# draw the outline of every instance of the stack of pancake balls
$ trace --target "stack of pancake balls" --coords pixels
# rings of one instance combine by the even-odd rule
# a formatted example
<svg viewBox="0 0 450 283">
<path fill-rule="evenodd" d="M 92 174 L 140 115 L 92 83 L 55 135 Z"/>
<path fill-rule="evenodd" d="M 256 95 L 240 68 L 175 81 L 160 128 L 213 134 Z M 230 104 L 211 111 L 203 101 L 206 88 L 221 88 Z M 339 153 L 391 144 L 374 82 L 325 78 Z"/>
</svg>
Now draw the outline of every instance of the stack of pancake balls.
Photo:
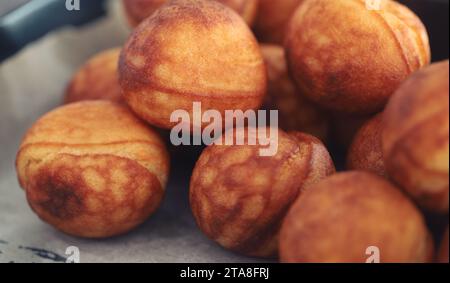
<svg viewBox="0 0 450 283">
<path fill-rule="evenodd" d="M 373 250 L 378 251 L 380 262 L 448 262 L 449 164 L 449 61 L 430 64 L 431 55 L 427 31 L 420 19 L 408 8 L 394 1 L 382 0 L 379 10 L 368 9 L 364 0 L 170 0 L 123 0 L 123 7 L 133 31 L 123 47 L 102 52 L 87 62 L 75 75 L 67 88 L 65 104 L 40 118 L 25 135 L 17 155 L 16 165 L 19 181 L 34 212 L 44 221 L 70 235 L 89 238 L 104 238 L 126 233 L 148 219 L 162 203 L 169 173 L 169 142 L 160 136 L 161 129 L 170 130 L 176 125 L 169 117 L 176 110 L 184 110 L 192 115 L 193 102 L 201 102 L 203 111 L 277 109 L 279 113 L 278 150 L 274 156 L 261 156 L 260 151 L 265 145 L 250 145 L 250 137 L 258 135 L 261 129 L 246 126 L 223 132 L 219 140 L 230 134 L 247 136 L 243 145 L 228 145 L 218 142 L 206 147 L 198 159 L 188 187 L 191 210 L 199 228 L 206 236 L 227 250 L 253 257 L 278 259 L 282 262 L 367 262 Z M 435 217 L 445 217 L 447 223 L 432 235 L 428 219 Z M 347 164 L 334 164 L 336 147 L 347 153 Z"/>
</svg>

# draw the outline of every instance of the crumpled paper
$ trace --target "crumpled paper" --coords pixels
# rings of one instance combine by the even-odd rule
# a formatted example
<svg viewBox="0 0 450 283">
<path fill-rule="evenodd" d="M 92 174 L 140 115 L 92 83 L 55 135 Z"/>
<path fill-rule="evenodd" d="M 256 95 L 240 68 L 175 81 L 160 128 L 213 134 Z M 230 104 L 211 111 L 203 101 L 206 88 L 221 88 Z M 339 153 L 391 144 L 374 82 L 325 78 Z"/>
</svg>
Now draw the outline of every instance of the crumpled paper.
<svg viewBox="0 0 450 283">
<path fill-rule="evenodd" d="M 225 250 L 206 238 L 196 226 L 189 207 L 188 196 L 188 183 L 193 164 L 192 160 L 182 164 L 173 164 L 171 178 L 163 204 L 153 216 L 141 226 L 126 235 L 104 240 L 89 240 L 72 237 L 59 232 L 39 219 L 28 206 L 24 191 L 19 187 L 14 166 L 17 149 L 24 134 L 36 119 L 53 108 L 61 104 L 65 87 L 73 72 L 92 55 L 104 49 L 122 45 L 129 32 L 119 1 L 111 1 L 108 16 L 80 28 L 68 27 L 52 32 L 0 65 L 0 241 L 0 262 L 65 262 L 72 254 L 66 254 L 67 248 L 73 246 L 79 249 L 80 262 L 254 262 L 259 260 L 240 256 Z"/>
</svg>

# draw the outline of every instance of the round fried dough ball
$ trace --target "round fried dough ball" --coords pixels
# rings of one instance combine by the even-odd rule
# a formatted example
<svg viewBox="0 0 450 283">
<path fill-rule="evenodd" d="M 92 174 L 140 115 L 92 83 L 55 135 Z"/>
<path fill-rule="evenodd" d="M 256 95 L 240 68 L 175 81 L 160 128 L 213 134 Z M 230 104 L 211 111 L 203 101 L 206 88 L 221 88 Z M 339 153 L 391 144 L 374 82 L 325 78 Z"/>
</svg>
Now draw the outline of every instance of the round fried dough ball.
<svg viewBox="0 0 450 283">
<path fill-rule="evenodd" d="M 306 152 L 310 152 L 310 171 L 306 179 L 305 177 L 302 184 L 302 189 L 308 188 L 312 185 L 333 174 L 336 173 L 336 170 L 332 159 L 329 152 L 322 142 L 322 141 L 315 137 L 305 133 L 297 131 L 289 132 L 289 135 L 296 140 L 298 144 L 302 151 Z"/>
<path fill-rule="evenodd" d="M 121 95 L 121 91 L 118 79 L 118 64 L 120 52 L 120 48 L 114 48 L 97 54 L 81 67 L 74 75 L 66 90 L 64 103 L 70 103 L 87 100 L 108 100 L 116 102 L 124 102 Z"/>
<path fill-rule="evenodd" d="M 156 126 L 169 129 L 176 125 L 178 121 L 170 122 L 171 115 L 176 110 L 184 110 L 190 113 L 192 118 L 193 102 L 201 102 L 203 111 L 214 109 L 224 114 L 226 110 L 242 110 L 257 109 L 261 104 L 265 94 L 267 81 L 264 62 L 256 40 L 247 26 L 238 15 L 228 8 L 214 1 L 204 1 L 174 0 L 160 9 L 137 28 L 129 39 L 122 52 L 119 66 L 120 80 L 124 96 L 129 105 L 140 117 Z"/>
<path fill-rule="evenodd" d="M 374 114 L 382 110 L 389 98 L 402 82 L 412 73 L 430 62 L 430 53 L 429 42 L 426 30 L 419 18 L 405 6 L 390 0 L 381 0 L 381 10 L 366 9 L 365 0 L 342 0 L 338 1 L 320 0 L 305 0 L 297 9 L 289 24 L 285 44 L 290 71 L 295 82 L 301 91 L 311 99 L 327 109 L 352 114 Z"/>
<path fill-rule="evenodd" d="M 125 13 L 131 26 L 135 27 L 136 26 L 152 14 L 163 5 L 169 2 L 168 0 L 123 0 L 123 4 L 125 9 Z M 259 0 L 215 0 L 229 7 L 239 14 L 245 21 L 248 25 L 252 25 L 257 15 L 258 3 Z"/>
<path fill-rule="evenodd" d="M 396 92 L 390 101 L 385 111 L 384 115 L 382 139 L 383 153 L 387 170 L 390 176 L 423 207 L 433 212 L 446 213 L 449 209 L 449 61 L 444 61 L 433 65 L 412 75 Z"/>
<path fill-rule="evenodd" d="M 367 172 L 348 172 L 334 175 L 312 186 L 293 204 L 282 225 L 280 236 L 280 257 L 282 262 L 321 263 L 346 263 L 350 262 L 363 263 L 370 259 L 374 247 L 378 249 L 381 262 L 429 262 L 433 256 L 433 245 L 431 236 L 426 227 L 424 218 L 411 201 L 398 189 L 382 178 Z"/>
<path fill-rule="evenodd" d="M 347 158 L 347 168 L 351 170 L 359 170 L 368 171 L 383 177 L 388 177 L 384 163 L 381 139 L 383 116 L 382 114 L 378 114 L 364 125 L 357 133 L 349 150 Z"/>
<path fill-rule="evenodd" d="M 282 129 L 286 131 L 301 131 L 312 135 L 319 138 L 325 142 L 328 135 L 328 117 L 324 112 L 314 104 L 307 100 L 296 88 L 288 74 L 285 58 L 284 50 L 281 46 L 262 44 L 261 50 L 265 60 L 268 74 L 268 94 L 266 98 L 266 107 L 270 109 L 275 109 L 279 110 L 279 124 Z"/>
<path fill-rule="evenodd" d="M 308 187 L 328 175 L 334 173 L 334 165 L 326 149 L 317 139 L 305 134 L 297 134 L 290 136 L 280 130 L 273 129 L 278 132 L 278 152 L 273 156 L 261 156 L 260 151 L 263 146 L 251 146 L 248 138 L 257 136 L 257 130 L 253 128 L 239 128 L 234 132 L 239 136 L 249 130 L 244 145 L 212 145 L 205 149 L 198 161 L 191 177 L 190 192 L 190 200 L 192 211 L 199 227 L 208 237 L 227 249 L 250 256 L 267 257 L 274 257 L 277 252 L 278 231 L 282 220 L 291 203 Z M 226 136 L 233 131 L 227 131 Z"/>
<path fill-rule="evenodd" d="M 107 101 L 88 101 L 70 104 L 53 110 L 38 120 L 27 133 L 20 146 L 16 161 L 16 168 L 20 184 L 25 191 L 30 206 L 41 219 L 67 234 L 90 238 L 100 238 L 113 236 L 124 233 L 139 225 L 151 215 L 159 205 L 164 194 L 169 168 L 169 158 L 165 146 L 159 136 L 131 113 L 127 107 Z"/>
<path fill-rule="evenodd" d="M 258 38 L 262 42 L 278 44 L 283 44 L 288 23 L 296 9 L 304 0 L 259 0 L 258 11 L 254 28 Z"/>
</svg>

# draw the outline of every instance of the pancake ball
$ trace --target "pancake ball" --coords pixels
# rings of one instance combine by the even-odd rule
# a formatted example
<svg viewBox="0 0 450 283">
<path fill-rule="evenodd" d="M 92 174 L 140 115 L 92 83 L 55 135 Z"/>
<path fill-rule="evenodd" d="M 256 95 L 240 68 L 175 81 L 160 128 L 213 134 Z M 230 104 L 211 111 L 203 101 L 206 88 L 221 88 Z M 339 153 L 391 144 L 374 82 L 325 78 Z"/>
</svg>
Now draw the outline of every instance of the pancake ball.
<svg viewBox="0 0 450 283">
<path fill-rule="evenodd" d="M 310 187 L 292 206 L 283 223 L 280 235 L 280 258 L 282 262 L 295 263 L 365 263 L 371 256 L 376 255 L 376 250 L 369 248 L 375 246 L 378 250 L 381 263 L 395 263 L 428 262 L 433 258 L 433 245 L 431 236 L 427 229 L 424 218 L 411 201 L 398 189 L 382 178 L 370 173 L 357 171 L 336 174 Z"/>
<path fill-rule="evenodd" d="M 367 122 L 359 131 L 354 139 L 349 151 L 347 159 L 347 168 L 350 170 L 359 170 L 368 171 L 383 177 L 388 178 L 384 162 L 382 149 L 381 136 L 383 124 L 383 114 L 379 114 Z"/>
<path fill-rule="evenodd" d="M 200 157 L 193 172 L 190 185 L 190 203 L 193 214 L 200 229 L 211 239 L 225 248 L 245 255 L 261 257 L 274 257 L 277 253 L 278 233 L 282 219 L 293 201 L 312 184 L 318 181 L 327 175 L 334 173 L 334 167 L 327 151 L 317 139 L 307 135 L 290 136 L 280 130 L 273 130 L 278 132 L 278 152 L 273 156 L 267 157 L 261 156 L 259 150 L 265 146 L 251 146 L 248 138 L 257 135 L 257 130 L 253 128 L 238 128 L 235 135 L 243 135 L 248 130 L 244 145 L 213 145 L 206 148 Z M 226 131 L 225 136 L 229 135 L 231 131 Z"/>
<path fill-rule="evenodd" d="M 268 0 L 259 0 L 258 14 L 255 23 L 254 28 L 258 38 L 261 42 L 277 44 L 283 44 L 288 23 L 299 4 L 300 4 L 305 0 L 284 0 L 280 1 Z"/>
<path fill-rule="evenodd" d="M 390 176 L 423 207 L 432 212 L 445 213 L 449 211 L 449 61 L 444 61 L 433 65 L 412 75 L 398 90 L 391 99 L 385 111 L 384 117 L 382 139 L 383 153 L 387 170 Z"/>
<path fill-rule="evenodd" d="M 441 246 L 440 247 L 438 256 L 437 261 L 440 263 L 449 263 L 449 229 L 447 226 L 447 229 L 442 240 Z"/>
<path fill-rule="evenodd" d="M 61 231 L 71 235 L 89 238 L 103 238 L 117 235 L 127 232 L 147 219 L 159 205 L 164 194 L 169 170 L 169 158 L 164 145 L 159 136 L 131 113 L 127 107 L 107 101 L 89 101 L 70 104 L 56 109 L 45 115 L 36 122 L 27 133 L 20 146 L 16 161 L 16 168 L 20 185 L 25 191 L 29 205 L 40 218 Z"/>
<path fill-rule="evenodd" d="M 310 186 L 335 173 L 336 171 L 333 160 L 329 152 L 323 143 L 317 138 L 308 134 L 297 131 L 289 132 L 289 135 L 296 140 L 299 146 L 303 151 L 311 153 L 310 158 L 310 164 L 311 170 L 307 178 L 304 178 L 302 185 L 302 189 L 308 188 Z"/>
<path fill-rule="evenodd" d="M 296 88 L 288 74 L 287 69 L 284 51 L 282 47 L 277 45 L 272 45 L 262 44 L 261 50 L 265 60 L 268 74 L 268 94 L 266 98 L 266 108 L 279 110 L 279 124 L 282 129 L 288 131 L 301 131 L 310 134 L 319 138 L 323 141 L 327 140 L 329 125 L 327 115 L 314 104 L 308 101 Z"/>
<path fill-rule="evenodd" d="M 64 104 L 87 100 L 108 100 L 116 102 L 124 102 L 121 95 L 121 91 L 118 79 L 118 64 L 120 52 L 119 48 L 107 50 L 96 55 L 80 68 L 74 75 L 66 90 Z"/>
<path fill-rule="evenodd" d="M 340 1 L 318 0 L 305 0 L 297 9 L 288 27 L 285 44 L 290 70 L 295 82 L 301 91 L 311 99 L 327 109 L 350 114 L 374 114 L 382 110 L 391 95 L 409 75 L 430 62 L 430 51 L 427 33 L 420 19 L 406 7 L 394 1 L 388 0 L 381 0 L 381 9 L 377 11 L 366 9 L 365 0 L 344 0 Z"/>
<path fill-rule="evenodd" d="M 267 80 L 263 58 L 256 40 L 245 23 L 235 12 L 214 1 L 204 1 L 174 0 L 160 9 L 137 28 L 126 43 L 121 55 L 119 69 L 120 81 L 125 99 L 131 107 L 140 117 L 156 126 L 170 129 L 179 122 L 170 122 L 171 114 L 176 110 L 184 110 L 190 113 L 192 118 L 193 102 L 201 102 L 203 111 L 214 109 L 218 111 L 224 116 L 225 110 L 244 110 L 256 109 L 261 105 L 265 95 Z"/>
<path fill-rule="evenodd" d="M 125 13 L 131 26 L 134 27 L 150 16 L 165 3 L 170 2 L 167 0 L 123 0 L 123 4 L 125 9 Z M 258 0 L 215 0 L 231 8 L 239 14 L 245 21 L 248 25 L 252 25 L 255 20 L 257 14 L 258 4 Z"/>
</svg>

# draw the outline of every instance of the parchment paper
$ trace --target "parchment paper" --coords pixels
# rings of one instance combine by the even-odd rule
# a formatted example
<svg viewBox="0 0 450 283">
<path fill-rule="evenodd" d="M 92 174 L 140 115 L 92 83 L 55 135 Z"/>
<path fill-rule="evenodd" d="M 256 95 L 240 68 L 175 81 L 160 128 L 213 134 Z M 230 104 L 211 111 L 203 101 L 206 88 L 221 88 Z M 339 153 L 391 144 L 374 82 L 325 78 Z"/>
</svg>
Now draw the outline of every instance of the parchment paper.
<svg viewBox="0 0 450 283">
<path fill-rule="evenodd" d="M 129 30 L 123 16 L 120 3 L 113 0 L 110 4 L 108 16 L 81 28 L 66 28 L 55 31 L 31 45 L 17 55 L 0 65 L 0 234 L 0 262 L 64 262 L 66 258 L 65 252 L 67 247 L 74 246 L 80 248 L 80 262 L 254 262 L 258 260 L 240 256 L 224 250 L 206 238 L 196 226 L 189 207 L 188 198 L 188 183 L 193 162 L 187 155 L 185 163 L 173 164 L 171 179 L 163 204 L 157 212 L 143 225 L 126 235 L 104 240 L 88 240 L 71 237 L 59 232 L 39 219 L 31 210 L 27 204 L 24 191 L 19 187 L 14 166 L 16 152 L 24 133 L 36 119 L 61 103 L 65 87 L 73 72 L 92 55 L 104 49 L 122 45 L 126 38 Z"/>
</svg>

